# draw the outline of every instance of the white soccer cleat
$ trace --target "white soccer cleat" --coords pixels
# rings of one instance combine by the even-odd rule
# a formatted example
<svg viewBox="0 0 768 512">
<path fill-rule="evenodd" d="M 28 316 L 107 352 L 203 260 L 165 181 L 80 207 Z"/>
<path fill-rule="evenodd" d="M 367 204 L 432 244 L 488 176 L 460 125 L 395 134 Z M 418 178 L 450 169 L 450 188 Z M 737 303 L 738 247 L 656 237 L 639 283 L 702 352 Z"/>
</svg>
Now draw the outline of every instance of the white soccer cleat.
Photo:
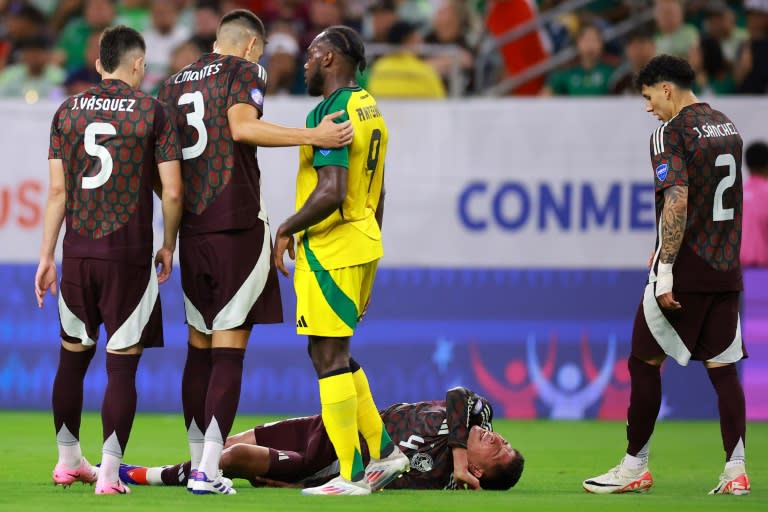
<svg viewBox="0 0 768 512">
<path fill-rule="evenodd" d="M 381 489 L 410 470 L 410 460 L 396 446 L 392 453 L 387 457 L 380 459 L 371 459 L 365 470 L 365 477 L 369 484 L 371 491 L 375 492 Z"/>
<path fill-rule="evenodd" d="M 231 480 L 222 477 L 220 473 L 212 480 L 207 478 L 206 473 L 198 470 L 195 475 L 191 491 L 195 495 L 214 494 L 231 495 L 236 494 L 236 490 L 229 485 L 224 484 L 227 480 L 231 485 Z"/>
<path fill-rule="evenodd" d="M 218 476 L 220 483 L 229 488 L 234 488 L 233 481 L 227 477 L 223 476 L 223 470 L 219 469 L 218 472 Z M 193 490 L 193 486 L 197 469 L 191 470 L 187 480 L 187 490 L 192 493 Z"/>
<path fill-rule="evenodd" d="M 365 479 L 355 482 L 349 481 L 339 476 L 324 484 L 316 487 L 305 488 L 301 492 L 302 495 L 332 496 L 353 495 L 371 495 L 371 489 Z"/>
<path fill-rule="evenodd" d="M 627 468 L 622 464 L 620 464 L 606 473 L 583 481 L 583 488 L 588 492 L 598 494 L 627 493 L 631 492 L 640 493 L 648 492 L 654 482 L 652 476 L 646 465 L 636 469 Z"/>
<path fill-rule="evenodd" d="M 751 492 L 749 479 L 746 473 L 743 465 L 727 468 L 720 476 L 718 485 L 707 494 L 712 495 L 719 494 L 746 495 Z"/>
</svg>

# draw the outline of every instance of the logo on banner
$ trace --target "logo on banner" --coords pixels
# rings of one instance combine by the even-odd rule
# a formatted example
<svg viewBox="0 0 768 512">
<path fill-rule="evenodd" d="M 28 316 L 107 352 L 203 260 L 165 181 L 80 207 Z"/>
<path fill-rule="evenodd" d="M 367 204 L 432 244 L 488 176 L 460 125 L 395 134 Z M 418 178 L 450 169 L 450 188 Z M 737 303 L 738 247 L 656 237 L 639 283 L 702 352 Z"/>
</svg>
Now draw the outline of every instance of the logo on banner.
<svg viewBox="0 0 768 512">
<path fill-rule="evenodd" d="M 660 165 L 656 168 L 655 172 L 658 179 L 663 182 L 666 178 L 668 174 L 668 165 L 669 164 L 665 163 Z"/>
</svg>

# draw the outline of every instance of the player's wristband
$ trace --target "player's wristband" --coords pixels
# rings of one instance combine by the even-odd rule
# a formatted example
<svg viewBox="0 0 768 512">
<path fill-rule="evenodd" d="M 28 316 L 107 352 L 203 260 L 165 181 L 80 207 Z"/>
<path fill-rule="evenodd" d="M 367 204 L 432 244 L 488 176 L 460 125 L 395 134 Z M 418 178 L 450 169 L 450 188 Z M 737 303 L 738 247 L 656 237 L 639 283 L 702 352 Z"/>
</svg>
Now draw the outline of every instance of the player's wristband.
<svg viewBox="0 0 768 512">
<path fill-rule="evenodd" d="M 672 270 L 673 264 L 667 263 L 659 263 L 657 269 L 657 278 L 656 283 L 655 296 L 658 297 L 664 294 L 672 292 L 673 284 L 673 277 Z"/>
</svg>

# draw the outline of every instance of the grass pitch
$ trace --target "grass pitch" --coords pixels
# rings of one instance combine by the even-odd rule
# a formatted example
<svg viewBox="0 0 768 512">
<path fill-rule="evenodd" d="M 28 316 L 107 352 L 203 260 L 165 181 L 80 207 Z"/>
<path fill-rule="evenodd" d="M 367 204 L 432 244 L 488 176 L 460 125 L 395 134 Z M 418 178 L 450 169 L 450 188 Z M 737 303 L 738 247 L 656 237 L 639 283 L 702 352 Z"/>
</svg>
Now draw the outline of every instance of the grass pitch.
<svg viewBox="0 0 768 512">
<path fill-rule="evenodd" d="M 613 422 L 495 421 L 494 426 L 526 456 L 526 470 L 516 488 L 507 492 L 385 491 L 369 497 L 303 497 L 294 489 L 253 489 L 243 480 L 234 481 L 239 494 L 230 497 L 189 495 L 183 488 L 134 487 L 131 496 L 94 496 L 93 487 L 77 484 L 67 489 L 53 486 L 50 477 L 56 456 L 55 441 L 50 413 L 0 411 L 0 511 L 78 512 L 99 511 L 250 511 L 385 511 L 389 512 L 462 510 L 467 512 L 496 510 L 531 511 L 698 511 L 768 511 L 768 423 L 753 423 L 748 426 L 748 469 L 752 484 L 752 495 L 743 497 L 705 495 L 716 483 L 724 462 L 717 422 L 661 422 L 657 426 L 652 445 L 651 467 L 656 483 L 647 495 L 596 496 L 583 493 L 580 484 L 583 479 L 603 472 L 618 463 L 625 445 L 623 423 Z M 139 414 L 136 419 L 126 458 L 128 462 L 155 465 L 179 462 L 187 451 L 181 415 Z M 101 447 L 100 421 L 97 414 L 84 415 L 81 436 L 84 453 L 94 463 L 98 461 Z M 244 430 L 271 418 L 239 417 L 232 431 Z"/>
</svg>

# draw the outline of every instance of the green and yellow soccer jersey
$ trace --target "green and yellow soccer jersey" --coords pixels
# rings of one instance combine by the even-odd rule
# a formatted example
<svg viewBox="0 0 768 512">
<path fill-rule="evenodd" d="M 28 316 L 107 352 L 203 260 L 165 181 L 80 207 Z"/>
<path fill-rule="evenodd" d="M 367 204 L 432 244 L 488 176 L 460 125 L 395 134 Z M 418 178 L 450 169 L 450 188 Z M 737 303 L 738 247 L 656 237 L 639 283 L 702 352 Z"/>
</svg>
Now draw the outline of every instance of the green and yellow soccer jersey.
<svg viewBox="0 0 768 512">
<path fill-rule="evenodd" d="M 316 187 L 318 180 L 317 169 L 326 166 L 335 166 L 348 168 L 347 192 L 342 206 L 325 219 L 297 235 L 298 243 L 296 267 L 302 269 L 317 270 L 342 268 L 361 264 L 381 258 L 383 251 L 380 228 L 375 218 L 383 184 L 384 164 L 388 138 L 387 127 L 374 99 L 367 91 L 359 87 L 345 87 L 337 90 L 312 110 L 307 117 L 306 126 L 310 128 L 318 125 L 325 115 L 342 110 L 346 112 L 335 121 L 340 122 L 351 120 L 354 130 L 354 139 L 348 147 L 337 149 L 329 149 L 307 146 L 300 147 L 300 163 L 297 180 L 296 210 L 300 209 Z"/>
</svg>

